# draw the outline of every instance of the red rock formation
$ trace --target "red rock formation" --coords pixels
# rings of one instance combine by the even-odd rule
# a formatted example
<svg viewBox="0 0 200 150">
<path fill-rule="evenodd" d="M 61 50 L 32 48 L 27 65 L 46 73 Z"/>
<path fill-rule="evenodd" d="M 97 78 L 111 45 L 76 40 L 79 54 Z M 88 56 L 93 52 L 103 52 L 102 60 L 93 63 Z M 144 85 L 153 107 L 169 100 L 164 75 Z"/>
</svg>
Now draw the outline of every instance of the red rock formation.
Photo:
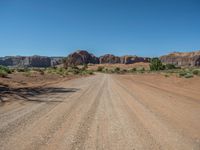
<svg viewBox="0 0 200 150">
<path fill-rule="evenodd" d="M 172 64 L 176 65 L 177 66 L 200 66 L 200 51 L 195 51 L 197 52 L 182 52 L 184 53 L 178 52 L 173 53 L 163 56 L 161 56 L 160 59 L 163 63 Z"/>
</svg>

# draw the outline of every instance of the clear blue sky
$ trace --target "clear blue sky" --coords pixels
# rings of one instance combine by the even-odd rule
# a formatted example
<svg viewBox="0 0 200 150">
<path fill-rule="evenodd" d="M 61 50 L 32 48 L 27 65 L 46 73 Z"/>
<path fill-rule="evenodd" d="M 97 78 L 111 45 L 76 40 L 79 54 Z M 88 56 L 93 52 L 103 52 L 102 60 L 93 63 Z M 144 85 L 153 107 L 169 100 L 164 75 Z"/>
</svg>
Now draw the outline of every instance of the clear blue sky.
<svg viewBox="0 0 200 150">
<path fill-rule="evenodd" d="M 98 56 L 107 53 L 112 53 L 117 55 L 134 54 L 141 56 L 157 56 L 175 51 L 191 51 L 200 49 L 200 0 L 0 0 L 0 56 L 11 55 L 33 55 L 33 54 L 53 56 L 64 56 L 77 49 L 86 49 Z"/>
</svg>

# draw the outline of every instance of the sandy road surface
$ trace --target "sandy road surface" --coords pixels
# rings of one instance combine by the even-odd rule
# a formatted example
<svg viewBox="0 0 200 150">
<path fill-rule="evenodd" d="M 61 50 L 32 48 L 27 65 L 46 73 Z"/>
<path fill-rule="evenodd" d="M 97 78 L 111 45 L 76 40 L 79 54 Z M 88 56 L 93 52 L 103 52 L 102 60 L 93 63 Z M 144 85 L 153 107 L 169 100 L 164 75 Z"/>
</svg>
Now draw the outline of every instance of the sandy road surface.
<svg viewBox="0 0 200 150">
<path fill-rule="evenodd" d="M 100 74 L 90 77 L 82 78 L 64 82 L 55 86 L 55 89 L 45 94 L 29 98 L 29 101 L 16 101 L 0 107 L 0 150 L 30 150 L 34 149 L 55 150 L 74 150 L 78 149 L 95 150 L 131 150 L 136 149 L 147 150 L 151 149 L 182 150 L 200 149 L 200 88 L 195 88 L 192 86 L 180 86 L 171 84 L 168 82 L 164 82 L 150 80 L 149 82 L 140 76 L 124 75 L 109 75 Z"/>
</svg>

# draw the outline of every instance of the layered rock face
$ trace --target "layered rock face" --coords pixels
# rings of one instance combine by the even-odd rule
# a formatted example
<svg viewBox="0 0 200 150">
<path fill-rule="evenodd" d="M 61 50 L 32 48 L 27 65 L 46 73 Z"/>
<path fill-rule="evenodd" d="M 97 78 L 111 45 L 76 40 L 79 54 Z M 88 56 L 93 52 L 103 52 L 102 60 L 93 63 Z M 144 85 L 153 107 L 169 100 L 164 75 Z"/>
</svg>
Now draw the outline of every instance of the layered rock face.
<svg viewBox="0 0 200 150">
<path fill-rule="evenodd" d="M 150 58 L 141 57 L 135 56 L 125 55 L 127 56 L 124 56 L 120 57 L 120 63 L 125 64 L 131 64 L 139 62 L 149 62 L 150 60 Z"/>
<path fill-rule="evenodd" d="M 91 54 L 84 50 L 79 50 L 69 55 L 66 59 L 65 66 L 77 65 L 88 64 L 88 63 L 95 64 L 115 64 L 119 63 L 124 64 L 130 64 L 138 62 L 149 62 L 150 59 L 148 58 L 139 57 L 135 56 L 125 56 L 119 57 L 111 54 L 107 54 L 99 57 L 99 58 Z"/>
<path fill-rule="evenodd" d="M 1 57 L 0 60 L 0 65 L 15 67 L 50 67 L 52 63 L 50 62 L 52 61 L 50 57 L 38 56 L 32 56 L 28 57 L 20 56 L 9 56 L 5 57 Z"/>
<path fill-rule="evenodd" d="M 186 53 L 177 52 L 169 54 L 170 55 L 161 56 L 160 59 L 163 63 L 173 64 L 177 66 L 192 66 L 190 67 L 196 66 L 200 66 L 200 51 L 195 51 L 197 52 L 186 52 L 188 53 L 184 52 Z"/>
<path fill-rule="evenodd" d="M 113 64 L 120 63 L 120 57 L 109 54 L 108 54 L 101 56 L 99 59 L 100 64 Z"/>
<path fill-rule="evenodd" d="M 99 63 L 99 59 L 95 56 L 93 54 L 86 52 L 88 51 L 83 50 L 79 50 L 69 55 L 66 59 L 65 66 L 78 65 L 89 64 L 87 63 L 97 64 Z"/>
</svg>

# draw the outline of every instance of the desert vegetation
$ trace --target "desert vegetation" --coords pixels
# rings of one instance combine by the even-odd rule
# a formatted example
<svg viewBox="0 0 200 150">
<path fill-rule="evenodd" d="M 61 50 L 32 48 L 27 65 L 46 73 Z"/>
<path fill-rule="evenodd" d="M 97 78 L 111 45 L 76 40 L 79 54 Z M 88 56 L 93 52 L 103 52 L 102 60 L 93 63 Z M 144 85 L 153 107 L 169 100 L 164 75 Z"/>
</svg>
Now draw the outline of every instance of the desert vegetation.
<svg viewBox="0 0 200 150">
<path fill-rule="evenodd" d="M 7 77 L 9 73 L 10 75 L 12 72 L 12 70 L 7 67 L 3 66 L 0 66 L 0 77 Z"/>
<path fill-rule="evenodd" d="M 115 67 L 109 67 L 109 65 L 102 66 L 98 66 L 96 70 L 96 72 L 106 73 L 113 74 L 134 74 L 153 73 L 164 74 L 165 77 L 175 76 L 178 77 L 183 78 L 181 77 L 187 78 L 191 78 L 195 76 L 200 76 L 200 68 L 196 67 L 186 67 L 184 68 L 178 67 L 173 64 L 165 64 L 161 62 L 159 58 L 152 58 L 149 64 L 149 67 L 143 66 L 142 65 L 140 66 L 130 68 L 120 67 L 120 65 L 115 65 Z"/>
</svg>

